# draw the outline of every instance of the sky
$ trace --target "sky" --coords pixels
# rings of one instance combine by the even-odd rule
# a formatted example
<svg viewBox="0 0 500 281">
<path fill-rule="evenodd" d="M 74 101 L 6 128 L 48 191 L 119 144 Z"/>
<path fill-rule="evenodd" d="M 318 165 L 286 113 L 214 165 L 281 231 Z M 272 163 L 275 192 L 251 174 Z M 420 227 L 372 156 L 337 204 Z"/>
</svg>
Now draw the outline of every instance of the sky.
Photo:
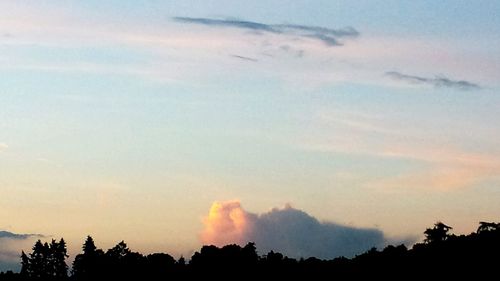
<svg viewBox="0 0 500 281">
<path fill-rule="evenodd" d="M 454 233 L 470 233 L 476 229 L 479 221 L 497 221 L 500 216 L 500 79 L 500 1 L 122 1 L 0 1 L 0 232 L 0 270 L 15 267 L 21 249 L 29 250 L 34 240 L 64 237 L 73 256 L 79 251 L 86 236 L 93 235 L 98 247 L 107 249 L 124 239 L 133 250 L 145 253 L 164 252 L 188 257 L 204 243 L 221 244 L 256 240 L 258 251 L 280 250 L 292 256 L 314 255 L 327 258 L 358 253 L 364 245 L 422 241 L 422 232 L 438 220 L 452 226 Z M 359 242 L 345 246 L 350 237 Z M 314 241 L 327 241 L 323 248 Z"/>
</svg>

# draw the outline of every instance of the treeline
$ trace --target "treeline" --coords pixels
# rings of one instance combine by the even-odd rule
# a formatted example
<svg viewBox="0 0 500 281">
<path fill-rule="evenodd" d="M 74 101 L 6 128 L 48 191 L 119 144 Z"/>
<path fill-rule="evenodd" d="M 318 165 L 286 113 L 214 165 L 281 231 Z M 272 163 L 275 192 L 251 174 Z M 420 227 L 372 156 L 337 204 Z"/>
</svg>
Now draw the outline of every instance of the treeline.
<svg viewBox="0 0 500 281">
<path fill-rule="evenodd" d="M 340 257 L 330 260 L 321 260 L 313 257 L 297 259 L 287 257 L 280 253 L 272 251 L 262 256 L 257 255 L 255 244 L 249 243 L 243 247 L 236 245 L 228 245 L 220 248 L 215 246 L 203 246 L 199 252 L 195 252 L 188 263 L 183 257 L 177 260 L 168 254 L 160 253 L 145 255 L 131 251 L 123 241 L 106 251 L 97 248 L 92 237 L 88 236 L 83 245 L 82 253 L 76 256 L 70 273 L 66 264 L 66 244 L 62 238 L 58 243 L 54 239 L 50 244 L 37 241 L 29 255 L 21 254 L 21 273 L 0 273 L 0 280 L 109 280 L 113 279 L 138 280 L 172 280 L 198 278 L 212 278 L 220 280 L 260 278 L 289 278 L 294 280 L 300 278 L 305 280 L 328 279 L 340 280 L 370 277 L 393 280 L 422 278 L 431 279 L 474 278 L 472 279 L 487 278 L 494 280 L 500 279 L 500 223 L 481 222 L 477 231 L 468 235 L 455 235 L 449 233 L 452 228 L 438 221 L 432 228 L 424 230 L 425 240 L 408 250 L 404 245 L 394 246 L 390 245 L 381 250 L 373 248 L 351 259 Z"/>
</svg>

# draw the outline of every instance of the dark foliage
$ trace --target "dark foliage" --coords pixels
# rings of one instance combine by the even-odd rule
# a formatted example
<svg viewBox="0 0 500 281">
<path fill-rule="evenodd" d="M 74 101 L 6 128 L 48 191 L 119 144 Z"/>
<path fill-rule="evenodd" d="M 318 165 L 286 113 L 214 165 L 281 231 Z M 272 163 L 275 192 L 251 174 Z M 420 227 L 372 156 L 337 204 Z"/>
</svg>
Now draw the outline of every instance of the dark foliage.
<svg viewBox="0 0 500 281">
<path fill-rule="evenodd" d="M 24 279 L 62 280 L 66 279 L 69 276 L 67 275 L 68 267 L 65 260 L 68 256 L 65 240 L 61 238 L 59 242 L 53 239 L 49 245 L 47 242 L 43 243 L 39 240 L 35 243 L 29 256 L 22 252 L 21 255 L 21 266 L 20 277 Z"/>
<path fill-rule="evenodd" d="M 330 260 L 322 260 L 312 257 L 298 260 L 287 257 L 280 253 L 272 251 L 262 256 L 257 255 L 255 243 L 249 243 L 243 247 L 236 245 L 228 245 L 221 248 L 214 246 L 203 246 L 199 252 L 195 252 L 188 264 L 182 256 L 177 262 L 172 256 L 162 253 L 151 254 L 146 256 L 130 250 L 124 240 L 105 252 L 97 247 L 89 235 L 83 245 L 82 252 L 75 257 L 71 276 L 67 277 L 66 254 L 66 243 L 61 239 L 59 243 L 54 240 L 49 244 L 37 240 L 30 255 L 21 254 L 21 273 L 6 272 L 0 274 L 0 280 L 153 280 L 173 280 L 203 278 L 222 280 L 256 278 L 266 278 L 317 280 L 327 279 L 342 280 L 369 278 L 378 280 L 437 279 L 469 278 L 474 279 L 486 278 L 494 280 L 499 277 L 497 269 L 500 264 L 500 223 L 481 222 L 477 232 L 459 236 L 448 233 L 452 228 L 438 221 L 432 228 L 425 230 L 425 239 L 423 243 L 414 245 L 412 249 L 407 249 L 404 245 L 394 246 L 390 245 L 380 251 L 374 248 L 351 259 L 341 257 Z"/>
</svg>

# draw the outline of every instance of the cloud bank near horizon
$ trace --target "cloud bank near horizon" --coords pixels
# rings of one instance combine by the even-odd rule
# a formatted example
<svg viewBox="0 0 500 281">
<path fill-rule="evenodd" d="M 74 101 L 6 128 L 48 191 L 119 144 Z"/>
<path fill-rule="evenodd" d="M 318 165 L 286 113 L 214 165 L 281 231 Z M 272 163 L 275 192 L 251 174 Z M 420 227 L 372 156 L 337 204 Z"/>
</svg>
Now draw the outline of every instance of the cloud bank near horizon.
<svg viewBox="0 0 500 281">
<path fill-rule="evenodd" d="M 44 235 L 40 234 L 23 234 L 13 233 L 8 231 L 0 230 L 0 238 L 6 238 L 11 239 L 22 240 L 30 238 L 40 238 L 45 237 Z"/>
<path fill-rule="evenodd" d="M 2 271 L 11 270 L 15 271 L 19 269 L 20 265 L 20 259 L 21 249 L 25 249 L 30 248 L 32 243 L 34 239 L 45 237 L 44 235 L 38 234 L 23 234 L 15 233 L 3 230 L 0 230 L 0 272 Z"/>
<path fill-rule="evenodd" d="M 272 250 L 281 252 L 286 255 L 293 257 L 315 257 L 325 259 L 330 259 L 341 256 L 350 257 L 363 252 L 373 247 L 381 247 L 388 242 L 382 231 L 374 228 L 359 228 L 347 226 L 331 222 L 321 222 L 305 212 L 294 208 L 288 205 L 281 209 L 275 208 L 268 212 L 259 215 L 244 210 L 238 200 L 222 202 L 213 202 L 208 215 L 205 219 L 205 228 L 200 236 L 202 243 L 220 246 L 234 243 L 243 245 L 249 242 L 255 242 L 258 250 L 262 254 Z"/>
</svg>

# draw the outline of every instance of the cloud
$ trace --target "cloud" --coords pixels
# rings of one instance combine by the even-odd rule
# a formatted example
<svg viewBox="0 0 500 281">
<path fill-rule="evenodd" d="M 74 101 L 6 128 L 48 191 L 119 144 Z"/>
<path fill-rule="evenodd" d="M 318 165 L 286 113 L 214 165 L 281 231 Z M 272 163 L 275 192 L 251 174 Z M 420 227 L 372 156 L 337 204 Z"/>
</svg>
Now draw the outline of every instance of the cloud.
<svg viewBox="0 0 500 281">
<path fill-rule="evenodd" d="M 358 37 L 359 33 L 357 30 L 351 27 L 347 27 L 340 29 L 333 29 L 324 27 L 289 24 L 267 24 L 249 21 L 225 19 L 193 18 L 189 17 L 174 17 L 173 19 L 178 22 L 190 24 L 195 24 L 216 27 L 229 27 L 243 29 L 258 32 L 265 32 L 277 34 L 293 35 L 307 38 L 311 38 L 322 42 L 328 46 L 339 46 L 343 44 L 338 41 L 338 38 L 345 37 Z"/>
<path fill-rule="evenodd" d="M 265 24 L 256 22 L 226 19 L 205 19 L 205 25 L 198 22 L 200 18 L 177 18 L 185 20 L 160 25 L 153 18 L 115 22 L 99 17 L 90 17 L 83 11 L 58 5 L 29 5 L 0 1 L 0 23 L 4 31 L 12 34 L 13 38 L 0 38 L 9 52 L 0 65 L 1 70 L 26 70 L 40 72 L 60 72 L 67 71 L 94 74 L 116 75 L 147 80 L 154 83 L 189 84 L 211 83 L 213 76 L 222 74 L 234 79 L 235 71 L 226 65 L 234 63 L 231 53 L 258 59 L 263 70 L 258 74 L 278 78 L 292 88 L 309 91 L 314 88 L 341 82 L 368 83 L 385 86 L 389 81 L 379 76 L 387 69 L 406 69 L 411 66 L 409 73 L 428 72 L 428 61 L 440 61 L 432 68 L 439 73 L 447 73 L 456 77 L 465 77 L 480 84 L 498 85 L 499 64 L 490 56 L 471 52 L 456 42 L 441 38 L 422 39 L 364 34 L 360 36 L 355 28 L 333 29 L 315 26 L 287 24 Z M 46 60 L 29 54 L 34 51 L 60 54 L 61 60 Z M 107 57 L 111 49 L 121 59 L 102 61 L 103 52 Z M 212 32 L 207 32 L 207 28 L 194 29 L 179 28 L 179 22 L 188 27 L 194 25 L 213 28 Z M 331 48 L 328 44 L 347 43 L 343 48 Z M 288 52 L 279 47 L 287 44 L 293 48 Z M 98 57 L 86 53 L 89 48 Z M 331 36 L 319 40 L 322 35 Z M 81 50 L 82 45 L 90 47 Z M 246 72 L 241 77 L 249 77 Z M 219 26 L 213 24 L 218 21 Z"/>
<path fill-rule="evenodd" d="M 205 219 L 205 228 L 201 235 L 201 239 L 204 244 L 212 244 L 220 246 L 232 243 L 243 244 L 247 242 L 247 237 L 252 236 L 252 229 L 258 217 L 243 210 L 239 201 L 228 201 L 224 202 L 214 202 L 211 207 L 208 215 Z"/>
<path fill-rule="evenodd" d="M 248 57 L 239 55 L 231 55 L 231 57 L 236 58 L 247 61 L 256 62 L 258 62 L 258 59 Z"/>
<path fill-rule="evenodd" d="M 279 79 L 295 90 L 310 91 L 315 88 L 342 82 L 369 83 L 386 85 L 387 80 L 379 78 L 383 69 L 404 69 L 411 65 L 413 73 L 429 71 L 427 61 L 440 61 L 433 68 L 441 73 L 452 73 L 458 77 L 467 77 L 482 84 L 498 84 L 499 64 L 491 57 L 468 51 L 455 42 L 441 39 L 419 39 L 404 37 L 361 36 L 355 28 L 334 29 L 315 26 L 287 24 L 266 24 L 247 21 L 207 19 L 203 22 L 195 18 L 177 18 L 184 20 L 160 25 L 153 18 L 115 22 L 99 17 L 90 17 L 82 11 L 58 5 L 26 5 L 18 2 L 10 3 L 0 0 L 0 24 L 5 32 L 12 34 L 12 38 L 0 38 L 10 55 L 1 58 L 0 69 L 5 70 L 47 72 L 76 72 L 84 74 L 115 75 L 131 78 L 144 79 L 148 82 L 186 85 L 210 83 L 222 75 L 235 79 L 246 79 L 249 73 L 236 73 L 231 67 L 235 61 L 230 54 L 242 54 L 247 57 L 259 59 L 260 75 Z M 179 24 L 214 27 L 213 32 L 207 32 L 207 28 L 185 30 Z M 341 44 L 352 38 L 358 38 L 341 48 L 331 48 L 330 45 Z M 59 53 L 61 60 L 42 59 L 46 55 Z M 111 50 L 115 59 L 102 61 L 103 55 L 108 57 Z M 41 52 L 42 56 L 32 57 L 31 52 Z M 280 47 L 290 45 L 289 51 Z M 81 49 L 82 45 L 90 47 Z M 471 69 L 482 69 L 475 72 Z"/>
<path fill-rule="evenodd" d="M 474 187 L 481 183 L 496 179 L 500 173 L 500 162 L 497 151 L 493 149 L 487 152 L 476 150 L 461 146 L 455 139 L 460 139 L 467 142 L 480 138 L 487 138 L 484 132 L 476 131 L 471 127 L 465 127 L 468 133 L 464 135 L 464 124 L 460 122 L 452 125 L 441 120 L 434 120 L 427 124 L 421 120 L 413 121 L 403 118 L 399 120 L 389 118 L 379 114 L 371 114 L 353 111 L 335 111 L 329 110 L 318 112 L 313 120 L 321 133 L 311 138 L 303 138 L 298 145 L 302 148 L 308 150 L 373 158 L 390 163 L 396 161 L 400 162 L 402 167 L 407 167 L 407 170 L 384 176 L 365 174 L 368 178 L 364 186 L 376 188 L 382 190 L 431 190 L 445 192 Z M 361 179 L 364 173 L 358 173 L 357 177 Z"/>
<path fill-rule="evenodd" d="M 428 164 L 424 167 L 412 172 L 386 179 L 381 179 L 374 182 L 370 183 L 371 186 L 386 189 L 399 189 L 403 187 L 410 188 L 431 188 L 435 190 L 446 191 L 450 191 L 473 186 L 478 183 L 493 179 L 500 173 L 500 162 L 494 157 L 490 155 L 473 153 L 456 149 L 452 147 L 443 148 L 427 147 L 397 147 L 399 148 L 386 149 L 380 156 L 395 158 L 412 159 Z"/>
<path fill-rule="evenodd" d="M 383 246 L 387 240 L 380 230 L 368 228 L 357 228 L 329 222 L 322 222 L 302 211 L 288 205 L 281 209 L 276 208 L 261 215 L 251 213 L 244 210 L 239 201 L 228 201 L 226 202 L 214 202 L 204 222 L 206 227 L 201 234 L 201 240 L 205 245 L 210 244 L 221 246 L 233 243 L 242 245 L 248 242 L 255 242 L 259 251 L 266 254 L 269 250 L 279 251 L 291 257 L 308 257 L 312 256 L 325 259 L 329 259 L 340 256 L 351 257 L 373 247 Z"/>
<path fill-rule="evenodd" d="M 7 231 L 0 231 L 0 271 L 5 271 L 10 270 L 17 271 L 20 266 L 20 254 L 22 249 L 29 249 L 33 243 L 34 240 L 46 236 L 39 234 L 22 234 L 14 233 Z"/>
<path fill-rule="evenodd" d="M 0 238 L 7 238 L 21 240 L 27 239 L 31 237 L 44 237 L 44 235 L 38 234 L 18 234 L 6 231 L 0 231 Z"/>
<path fill-rule="evenodd" d="M 235 20 L 225 20 L 202 18 L 180 17 L 174 17 L 174 20 L 180 22 L 198 24 L 213 26 L 232 27 L 253 30 L 260 31 L 264 31 L 276 33 L 281 33 L 270 25 L 259 23 L 247 21 Z"/>
<path fill-rule="evenodd" d="M 463 80 L 452 80 L 446 77 L 441 76 L 437 76 L 433 78 L 424 77 L 404 74 L 396 71 L 392 71 L 384 73 L 388 76 L 396 80 L 404 81 L 411 84 L 423 84 L 432 85 L 436 87 L 440 87 L 455 88 L 461 90 L 476 90 L 481 89 L 481 86 L 475 83 Z"/>
<path fill-rule="evenodd" d="M 9 147 L 8 146 L 8 145 L 4 143 L 0 143 L 0 152 L 1 152 Z"/>
</svg>

